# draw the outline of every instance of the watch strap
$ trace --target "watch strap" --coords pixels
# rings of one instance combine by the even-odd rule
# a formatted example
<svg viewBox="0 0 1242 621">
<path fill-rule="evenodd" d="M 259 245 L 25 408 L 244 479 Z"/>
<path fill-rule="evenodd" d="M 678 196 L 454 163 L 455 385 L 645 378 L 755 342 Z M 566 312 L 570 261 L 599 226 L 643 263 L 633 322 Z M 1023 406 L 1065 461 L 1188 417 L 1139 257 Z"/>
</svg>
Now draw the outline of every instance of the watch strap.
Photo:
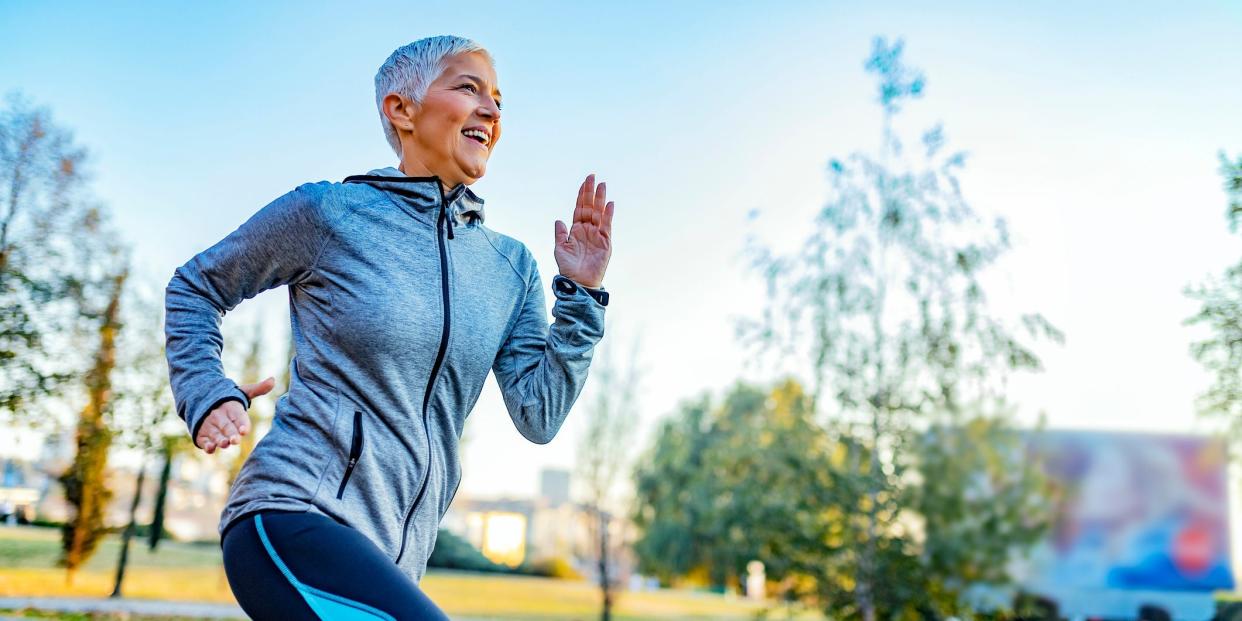
<svg viewBox="0 0 1242 621">
<path fill-rule="evenodd" d="M 568 294 L 572 294 L 580 288 L 593 298 L 602 306 L 607 306 L 609 298 L 609 293 L 602 287 L 595 289 L 584 286 L 577 283 L 571 279 L 559 274 L 553 278 L 553 287 L 563 293 Z"/>
</svg>

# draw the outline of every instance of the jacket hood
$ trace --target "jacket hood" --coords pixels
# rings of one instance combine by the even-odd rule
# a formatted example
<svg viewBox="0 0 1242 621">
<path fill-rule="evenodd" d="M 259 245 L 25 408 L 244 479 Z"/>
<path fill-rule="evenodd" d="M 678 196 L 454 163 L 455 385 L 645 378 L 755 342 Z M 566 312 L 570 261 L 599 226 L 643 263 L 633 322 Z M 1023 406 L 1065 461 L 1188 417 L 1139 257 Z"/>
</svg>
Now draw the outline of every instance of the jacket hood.
<svg viewBox="0 0 1242 621">
<path fill-rule="evenodd" d="M 404 198 L 406 203 L 421 211 L 430 211 L 440 207 L 442 181 L 436 176 L 410 177 L 392 166 L 370 170 L 367 174 L 347 177 L 344 183 L 364 183 Z M 443 200 L 460 221 L 465 221 L 472 212 L 480 223 L 484 222 L 484 199 L 478 196 L 465 184 L 460 183 L 443 195 Z"/>
</svg>

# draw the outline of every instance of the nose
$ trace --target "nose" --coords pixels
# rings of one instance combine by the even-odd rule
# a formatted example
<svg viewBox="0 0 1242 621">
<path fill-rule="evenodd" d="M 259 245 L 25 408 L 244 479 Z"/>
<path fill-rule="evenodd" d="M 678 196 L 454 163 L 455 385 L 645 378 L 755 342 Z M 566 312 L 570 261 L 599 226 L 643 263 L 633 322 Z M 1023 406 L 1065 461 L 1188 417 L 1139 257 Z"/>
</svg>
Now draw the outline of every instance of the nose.
<svg viewBox="0 0 1242 621">
<path fill-rule="evenodd" d="M 499 120 L 501 115 L 501 110 L 496 104 L 495 100 L 489 97 L 488 97 L 485 104 L 481 108 L 481 115 L 490 119 Z"/>
</svg>

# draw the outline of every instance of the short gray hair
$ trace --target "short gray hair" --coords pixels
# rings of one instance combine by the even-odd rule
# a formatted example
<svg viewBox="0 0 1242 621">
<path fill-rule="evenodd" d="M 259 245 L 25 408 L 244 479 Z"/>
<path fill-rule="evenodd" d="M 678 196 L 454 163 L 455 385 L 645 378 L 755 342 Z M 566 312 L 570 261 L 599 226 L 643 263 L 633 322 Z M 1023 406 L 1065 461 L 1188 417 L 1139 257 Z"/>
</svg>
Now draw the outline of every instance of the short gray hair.
<svg viewBox="0 0 1242 621">
<path fill-rule="evenodd" d="M 402 94 L 416 102 L 422 102 L 430 85 L 443 72 L 446 57 L 460 53 L 481 52 L 492 62 L 492 57 L 484 47 L 470 39 L 448 35 L 440 35 L 421 39 L 398 48 L 392 53 L 379 69 L 375 77 L 375 90 L 376 102 L 386 139 L 396 154 L 401 156 L 401 146 L 395 129 L 384 113 L 383 100 L 390 93 Z"/>
</svg>

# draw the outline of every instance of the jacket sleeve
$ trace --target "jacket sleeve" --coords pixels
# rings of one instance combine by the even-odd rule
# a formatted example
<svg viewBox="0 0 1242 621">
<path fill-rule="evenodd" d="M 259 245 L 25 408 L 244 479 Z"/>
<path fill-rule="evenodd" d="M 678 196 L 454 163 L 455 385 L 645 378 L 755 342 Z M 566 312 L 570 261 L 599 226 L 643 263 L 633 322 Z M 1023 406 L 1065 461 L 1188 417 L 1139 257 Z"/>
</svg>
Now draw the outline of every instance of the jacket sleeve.
<svg viewBox="0 0 1242 621">
<path fill-rule="evenodd" d="M 507 409 L 518 431 L 531 442 L 545 444 L 554 438 L 584 385 L 595 346 L 603 337 L 605 308 L 580 286 L 573 294 L 554 289 L 553 322 L 549 329 L 542 282 L 537 269 L 533 269 L 517 321 L 495 359 L 493 369 Z"/>
<path fill-rule="evenodd" d="M 236 399 L 249 409 L 249 400 L 236 383 L 224 376 L 221 358 L 223 342 L 220 326 L 223 316 L 243 301 L 271 288 L 298 282 L 310 274 L 326 236 L 321 204 L 325 184 L 303 184 L 268 204 L 219 242 L 196 255 L 175 271 L 165 290 L 165 351 L 172 393 L 178 415 L 185 421 L 193 439 L 206 415 L 225 400 Z"/>
</svg>

